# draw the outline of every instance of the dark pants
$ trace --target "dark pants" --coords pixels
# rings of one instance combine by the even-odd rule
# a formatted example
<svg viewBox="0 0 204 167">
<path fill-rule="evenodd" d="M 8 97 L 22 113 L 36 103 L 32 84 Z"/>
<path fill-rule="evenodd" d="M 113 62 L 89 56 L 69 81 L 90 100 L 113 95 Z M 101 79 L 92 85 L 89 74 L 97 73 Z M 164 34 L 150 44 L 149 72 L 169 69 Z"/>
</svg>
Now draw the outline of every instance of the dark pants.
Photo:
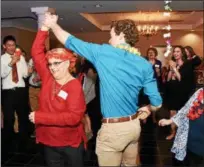
<svg viewBox="0 0 204 167">
<path fill-rule="evenodd" d="M 94 99 L 89 103 L 88 103 L 87 107 L 87 111 L 91 121 L 91 126 L 93 134 L 93 138 L 96 139 L 97 133 L 98 131 L 101 127 L 102 121 L 101 123 L 102 117 L 100 109 L 100 102 L 98 98 L 96 98 Z"/>
<path fill-rule="evenodd" d="M 185 160 L 185 164 L 186 166 L 195 167 L 203 167 L 204 165 L 204 156 L 201 156 L 194 153 L 189 150 L 187 150 L 187 155 Z"/>
<path fill-rule="evenodd" d="M 78 148 L 76 148 L 68 146 L 60 147 L 56 147 L 44 146 L 45 156 L 45 157 L 48 167 L 62 167 L 66 166 L 75 167 L 82 167 L 84 166 L 83 162 L 84 152 L 84 147 L 83 143 L 81 144 L 80 144 Z"/>
<path fill-rule="evenodd" d="M 2 93 L 2 101 L 3 121 L 4 125 L 3 126 L 3 137 L 5 140 L 3 144 L 9 152 L 9 147 L 10 145 L 12 148 L 11 141 L 14 140 L 14 123 L 15 119 L 14 112 L 16 112 L 18 116 L 19 132 L 19 141 L 20 141 L 19 145 L 23 146 L 28 138 L 29 134 L 29 130 L 30 124 L 28 119 L 29 111 L 28 97 L 27 93 L 26 88 L 15 88 L 17 89 L 3 90 Z"/>
</svg>

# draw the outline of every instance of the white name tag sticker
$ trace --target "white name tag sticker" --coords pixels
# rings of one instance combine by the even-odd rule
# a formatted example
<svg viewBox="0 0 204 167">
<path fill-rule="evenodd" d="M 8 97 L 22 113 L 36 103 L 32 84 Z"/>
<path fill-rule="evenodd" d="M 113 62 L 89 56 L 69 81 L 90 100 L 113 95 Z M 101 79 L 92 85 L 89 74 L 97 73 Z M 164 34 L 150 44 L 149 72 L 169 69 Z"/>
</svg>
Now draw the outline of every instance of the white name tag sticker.
<svg viewBox="0 0 204 167">
<path fill-rule="evenodd" d="M 155 67 L 159 68 L 160 66 L 161 65 L 157 65 L 156 63 Z"/>
<path fill-rule="evenodd" d="M 62 90 L 60 90 L 60 93 L 59 91 L 58 96 L 64 99 L 65 101 L 67 99 L 68 93 Z"/>
</svg>

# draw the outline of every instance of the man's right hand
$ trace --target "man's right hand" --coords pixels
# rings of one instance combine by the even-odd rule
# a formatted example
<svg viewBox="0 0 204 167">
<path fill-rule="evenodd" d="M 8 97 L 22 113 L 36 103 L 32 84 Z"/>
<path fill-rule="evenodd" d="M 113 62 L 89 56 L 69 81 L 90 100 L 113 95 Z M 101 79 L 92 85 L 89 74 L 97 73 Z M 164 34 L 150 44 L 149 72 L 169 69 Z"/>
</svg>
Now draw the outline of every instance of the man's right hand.
<svg viewBox="0 0 204 167">
<path fill-rule="evenodd" d="M 144 106 L 144 107 L 139 108 L 138 111 L 139 112 L 138 119 L 141 120 L 145 120 L 151 113 L 151 111 L 150 111 L 148 106 Z"/>
<path fill-rule="evenodd" d="M 17 63 L 20 59 L 20 57 L 14 54 L 13 56 L 12 54 L 12 59 L 10 63 L 11 66 L 15 64 L 16 64 L 16 61 Z"/>
</svg>

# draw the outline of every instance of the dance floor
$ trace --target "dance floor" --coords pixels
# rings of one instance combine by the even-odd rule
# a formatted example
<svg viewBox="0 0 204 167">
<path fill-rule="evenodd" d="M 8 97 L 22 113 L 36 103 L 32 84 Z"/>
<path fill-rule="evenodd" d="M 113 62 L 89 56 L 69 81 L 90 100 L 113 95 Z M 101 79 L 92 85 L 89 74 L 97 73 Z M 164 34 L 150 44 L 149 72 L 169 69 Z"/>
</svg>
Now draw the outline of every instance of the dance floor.
<svg viewBox="0 0 204 167">
<path fill-rule="evenodd" d="M 161 128 L 156 125 L 152 123 L 152 120 L 150 116 L 145 125 L 141 123 L 142 127 L 142 132 L 140 140 L 140 160 L 141 166 L 163 167 L 172 166 L 183 166 L 183 163 L 177 161 L 173 158 L 174 156 L 170 151 L 172 145 L 172 141 L 165 140 L 166 135 L 168 135 L 169 131 L 169 127 Z M 15 149 L 6 156 L 2 151 L 2 159 L 1 163 L 3 167 L 10 166 L 18 166 L 35 167 L 39 167 L 46 166 L 44 160 L 41 146 L 35 144 L 35 139 L 31 138 L 28 145 L 26 150 L 22 151 L 16 151 Z M 84 161 L 85 166 L 90 167 L 97 166 L 97 159 L 94 151 L 95 147 L 95 142 L 90 140 L 88 150 L 85 154 L 85 163 Z M 168 113 L 165 111 L 160 111 L 159 117 L 167 117 Z M 15 143 L 15 138 L 14 141 Z"/>
</svg>

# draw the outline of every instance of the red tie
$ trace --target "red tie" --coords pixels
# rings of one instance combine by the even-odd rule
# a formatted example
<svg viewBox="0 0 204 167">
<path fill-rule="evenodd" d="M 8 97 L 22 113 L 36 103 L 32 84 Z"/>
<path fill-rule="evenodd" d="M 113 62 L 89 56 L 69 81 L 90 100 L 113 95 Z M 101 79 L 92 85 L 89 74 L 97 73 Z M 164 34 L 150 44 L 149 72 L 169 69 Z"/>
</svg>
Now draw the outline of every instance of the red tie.
<svg viewBox="0 0 204 167">
<path fill-rule="evenodd" d="M 16 62 L 12 67 L 12 81 L 16 83 L 19 81 L 18 76 L 17 67 Z"/>
</svg>

